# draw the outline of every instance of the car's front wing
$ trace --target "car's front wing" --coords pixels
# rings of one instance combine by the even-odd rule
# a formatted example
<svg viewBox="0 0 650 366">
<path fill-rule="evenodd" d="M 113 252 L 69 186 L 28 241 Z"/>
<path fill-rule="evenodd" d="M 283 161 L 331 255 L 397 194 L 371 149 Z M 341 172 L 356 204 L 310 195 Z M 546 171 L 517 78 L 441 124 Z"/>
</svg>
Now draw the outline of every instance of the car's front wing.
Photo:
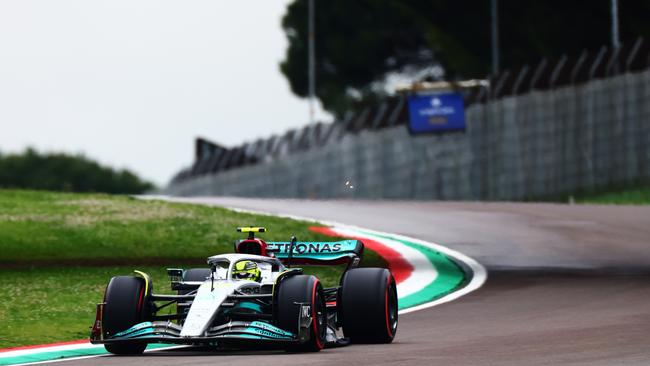
<svg viewBox="0 0 650 366">
<path fill-rule="evenodd" d="M 228 341 L 243 341 L 247 340 L 281 342 L 299 342 L 299 337 L 287 331 L 281 329 L 271 324 L 261 321 L 243 322 L 245 321 L 233 321 L 228 323 L 210 328 L 205 335 L 198 337 L 182 337 L 180 334 L 182 327 L 171 322 L 142 322 L 124 331 L 115 334 L 115 335 L 100 339 L 91 339 L 91 343 L 97 344 L 131 342 L 138 340 L 148 342 L 182 344 L 211 344 Z"/>
</svg>

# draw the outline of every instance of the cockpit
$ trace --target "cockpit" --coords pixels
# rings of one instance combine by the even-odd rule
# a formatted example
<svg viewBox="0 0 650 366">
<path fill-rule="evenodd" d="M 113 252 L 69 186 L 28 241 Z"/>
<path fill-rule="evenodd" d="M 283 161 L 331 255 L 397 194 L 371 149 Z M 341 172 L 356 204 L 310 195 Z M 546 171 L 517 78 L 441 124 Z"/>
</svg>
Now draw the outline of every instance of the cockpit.
<svg viewBox="0 0 650 366">
<path fill-rule="evenodd" d="M 250 255 L 245 255 L 232 254 L 228 255 L 221 255 L 210 257 L 208 262 L 213 270 L 215 280 L 249 280 L 261 283 L 273 283 L 277 275 L 284 270 L 284 266 L 277 259 L 266 257 Z"/>
</svg>

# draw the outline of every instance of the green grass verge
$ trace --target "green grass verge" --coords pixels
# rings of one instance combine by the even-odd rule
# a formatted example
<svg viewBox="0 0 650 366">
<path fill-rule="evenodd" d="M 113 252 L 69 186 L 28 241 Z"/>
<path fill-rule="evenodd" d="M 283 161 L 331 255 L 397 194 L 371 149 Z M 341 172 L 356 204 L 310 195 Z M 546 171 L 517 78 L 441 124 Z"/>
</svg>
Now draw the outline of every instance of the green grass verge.
<svg viewBox="0 0 650 366">
<path fill-rule="evenodd" d="M 3 280 L 0 294 L 0 348 L 82 339 L 87 338 L 94 318 L 95 304 L 101 301 L 106 284 L 112 276 L 130 274 L 135 268 L 151 274 L 157 292 L 169 291 L 169 282 L 165 271 L 166 267 L 199 267 L 205 265 L 207 256 L 232 251 L 234 241 L 243 235 L 234 231 L 237 226 L 265 226 L 270 230 L 262 236 L 270 241 L 287 241 L 292 234 L 305 241 L 333 240 L 327 237 L 309 230 L 310 223 L 269 216 L 240 213 L 220 208 L 154 201 L 142 201 L 128 197 L 96 194 L 73 194 L 10 190 L 0 190 L 0 275 Z M 317 275 L 326 286 L 337 285 L 342 267 L 307 267 L 305 272 Z M 373 251 L 365 251 L 364 266 L 385 266 L 383 260 Z"/>
<path fill-rule="evenodd" d="M 125 196 L 114 196 L 98 194 L 69 194 L 29 191 L 0 190 L 0 241 L 2 248 L 0 255 L 0 265 L 18 266 L 28 264 L 59 264 L 63 263 L 97 265 L 132 263 L 139 264 L 146 262 L 154 264 L 180 260 L 189 263 L 204 263 L 206 257 L 214 254 L 232 251 L 234 241 L 243 237 L 234 230 L 239 226 L 266 226 L 270 231 L 262 236 L 270 241 L 288 241 L 293 233 L 302 241 L 329 240 L 333 239 L 308 230 L 310 223 L 269 216 L 235 212 L 221 208 L 156 201 L 144 201 Z"/>
<path fill-rule="evenodd" d="M 576 203 L 602 204 L 613 204 L 636 205 L 646 205 L 650 204 L 650 186 L 646 186 L 644 187 L 639 187 L 621 190 L 620 191 L 602 192 L 580 196 L 576 197 Z"/>
</svg>

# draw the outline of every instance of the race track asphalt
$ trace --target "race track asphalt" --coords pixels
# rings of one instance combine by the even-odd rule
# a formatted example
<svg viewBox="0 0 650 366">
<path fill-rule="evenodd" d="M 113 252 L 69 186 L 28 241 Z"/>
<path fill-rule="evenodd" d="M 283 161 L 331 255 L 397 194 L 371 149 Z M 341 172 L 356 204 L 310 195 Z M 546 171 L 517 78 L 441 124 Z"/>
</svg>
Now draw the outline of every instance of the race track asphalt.
<svg viewBox="0 0 650 366">
<path fill-rule="evenodd" d="M 575 206 L 548 204 L 411 202 L 389 201 L 326 201 L 264 200 L 229 198 L 189 198 L 183 200 L 189 201 L 317 218 L 402 234 L 438 243 L 467 254 L 488 268 L 488 280 L 482 288 L 453 302 L 401 316 L 397 337 L 392 345 L 357 345 L 345 348 L 326 350 L 317 354 L 289 354 L 275 351 L 219 352 L 203 349 L 179 349 L 149 353 L 139 357 L 119 357 L 113 356 L 62 362 L 66 365 L 267 365 L 556 365 L 650 365 L 650 207 L 616 206 Z"/>
</svg>

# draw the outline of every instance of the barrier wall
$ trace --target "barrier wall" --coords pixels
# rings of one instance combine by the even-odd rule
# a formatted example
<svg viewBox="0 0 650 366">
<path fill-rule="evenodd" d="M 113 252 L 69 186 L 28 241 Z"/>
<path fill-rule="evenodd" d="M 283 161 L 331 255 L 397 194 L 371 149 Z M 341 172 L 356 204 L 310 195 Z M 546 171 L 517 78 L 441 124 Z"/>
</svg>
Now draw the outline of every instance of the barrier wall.
<svg viewBox="0 0 650 366">
<path fill-rule="evenodd" d="M 309 198 L 371 198 L 473 200 L 518 200 L 559 196 L 581 190 L 650 180 L 650 71 L 620 75 L 579 85 L 508 97 L 482 104 L 475 104 L 466 109 L 467 131 L 446 134 L 410 136 L 405 125 L 344 135 L 340 140 L 279 159 L 196 177 L 170 184 L 163 193 L 175 195 L 208 195 Z"/>
</svg>

